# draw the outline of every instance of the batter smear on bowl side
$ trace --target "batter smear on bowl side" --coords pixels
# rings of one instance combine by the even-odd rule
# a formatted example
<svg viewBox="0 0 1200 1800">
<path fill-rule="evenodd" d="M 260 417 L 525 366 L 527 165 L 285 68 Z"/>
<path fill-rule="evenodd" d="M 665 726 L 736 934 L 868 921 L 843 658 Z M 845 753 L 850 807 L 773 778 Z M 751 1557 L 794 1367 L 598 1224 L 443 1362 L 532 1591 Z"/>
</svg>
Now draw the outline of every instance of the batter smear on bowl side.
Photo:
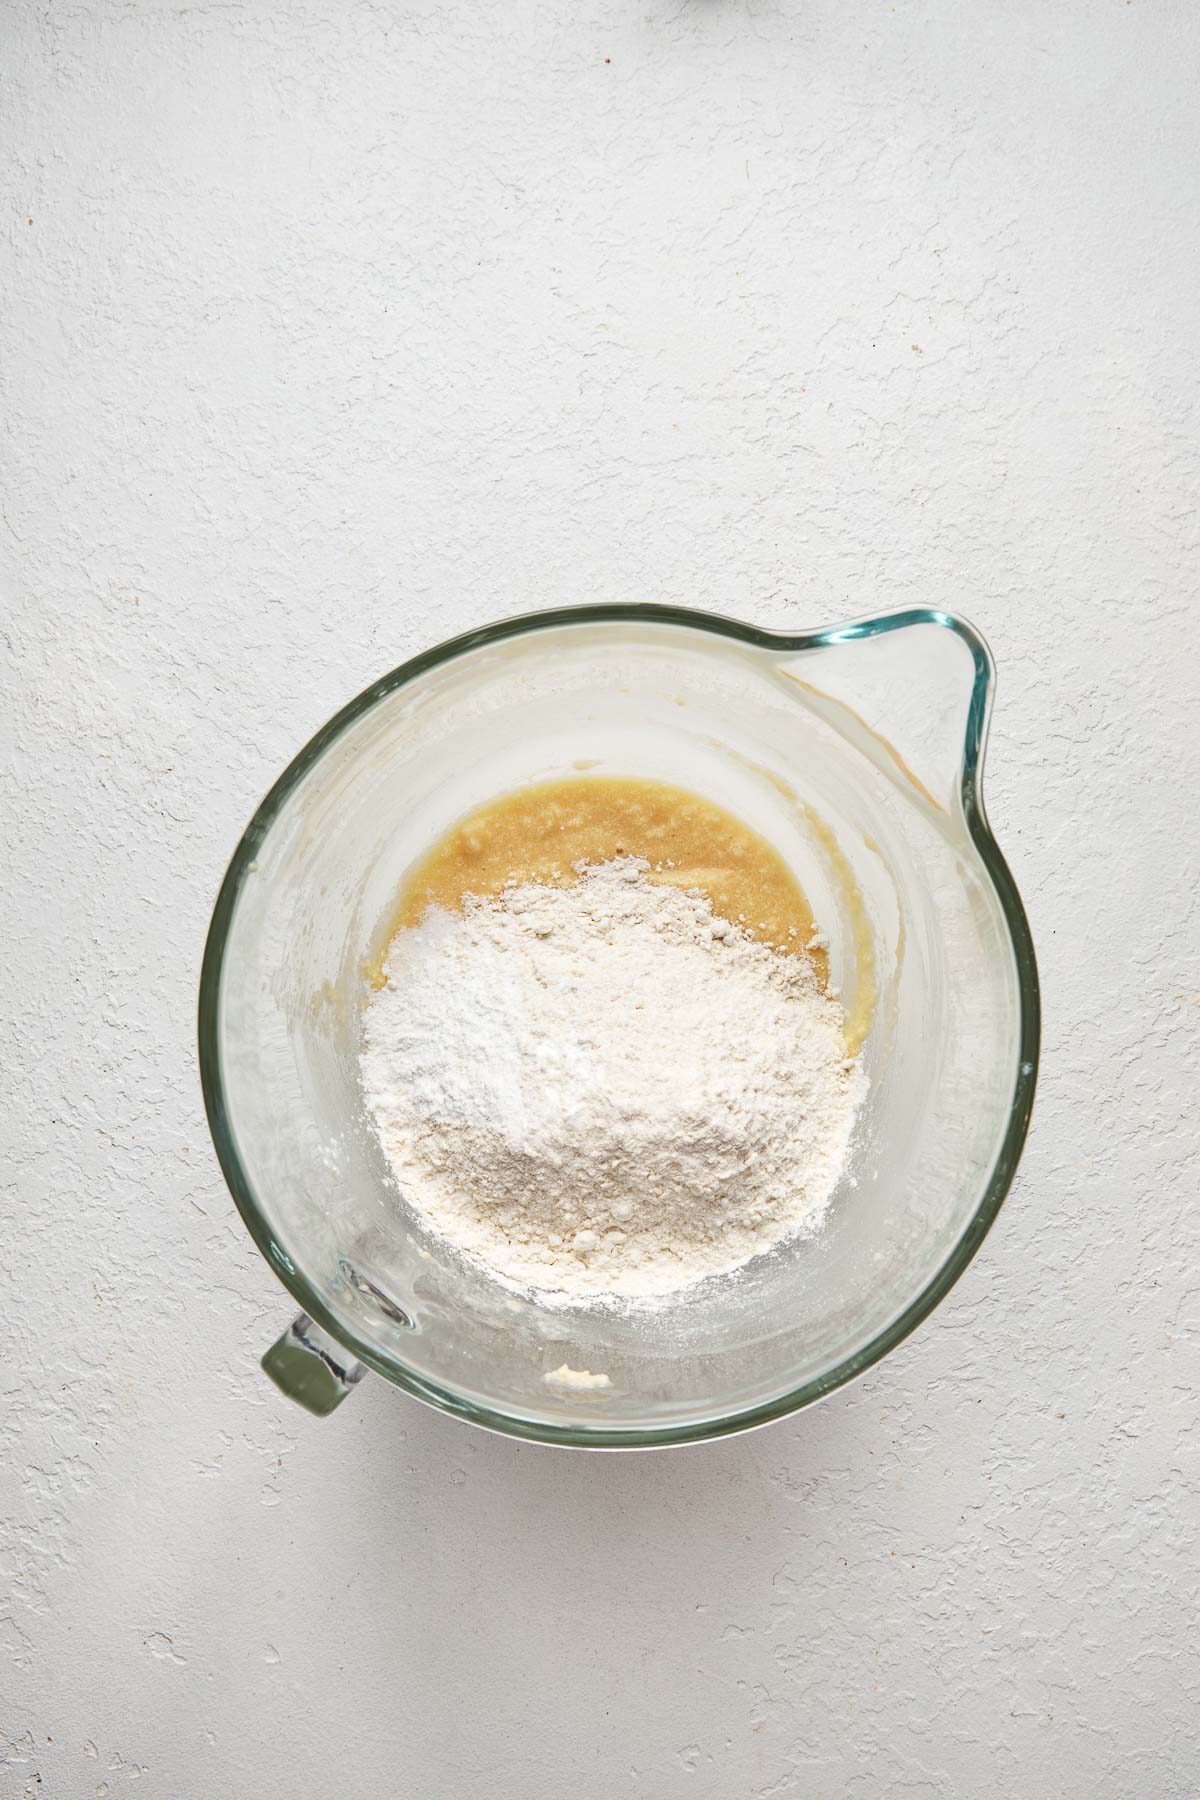
<svg viewBox="0 0 1200 1800">
<path fill-rule="evenodd" d="M 591 777 L 524 790 L 463 819 L 412 873 L 401 899 L 365 1015 L 362 1075 L 367 1104 L 400 1193 L 432 1229 L 507 1282 L 572 1301 L 659 1296 L 733 1269 L 790 1235 L 816 1229 L 844 1165 L 865 1076 L 846 1048 L 843 1008 L 827 989 L 825 959 L 805 899 L 780 856 L 746 826 L 700 797 L 647 781 Z"/>
</svg>

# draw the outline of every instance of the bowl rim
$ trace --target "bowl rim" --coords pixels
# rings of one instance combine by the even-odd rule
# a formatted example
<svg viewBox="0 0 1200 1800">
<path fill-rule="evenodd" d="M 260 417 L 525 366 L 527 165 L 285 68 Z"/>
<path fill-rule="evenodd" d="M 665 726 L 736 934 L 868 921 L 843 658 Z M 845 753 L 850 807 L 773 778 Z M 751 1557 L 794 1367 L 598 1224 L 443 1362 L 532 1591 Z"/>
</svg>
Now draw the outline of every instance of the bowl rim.
<svg viewBox="0 0 1200 1800">
<path fill-rule="evenodd" d="M 786 1417 L 853 1381 L 903 1341 L 942 1300 L 973 1259 L 1009 1191 L 1028 1131 L 1036 1085 L 1040 1042 L 1040 991 L 1032 936 L 1017 887 L 988 824 L 982 796 L 982 767 L 995 675 L 993 659 L 981 633 L 963 617 L 935 608 L 901 608 L 815 631 L 773 631 L 722 615 L 669 605 L 624 603 L 557 608 L 510 617 L 464 632 L 407 660 L 365 688 L 327 721 L 290 762 L 257 807 L 230 860 L 214 906 L 202 961 L 198 1009 L 199 1066 L 206 1116 L 221 1171 L 248 1232 L 280 1281 L 306 1313 L 372 1370 L 421 1401 L 497 1433 L 532 1442 L 592 1449 L 659 1448 L 720 1438 Z M 597 624 L 667 625 L 694 630 L 778 654 L 814 650 L 920 625 L 936 625 L 957 635 L 972 654 L 974 670 L 961 759 L 960 794 L 967 829 L 998 899 L 1011 943 L 1017 973 L 1019 1013 L 1017 1064 L 1005 1132 L 974 1213 L 934 1276 L 890 1323 L 835 1366 L 765 1403 L 681 1425 L 622 1426 L 552 1423 L 483 1405 L 382 1354 L 330 1308 L 277 1242 L 241 1161 L 229 1116 L 220 1052 L 221 981 L 226 944 L 244 882 L 275 819 L 291 793 L 330 747 L 379 701 L 431 670 L 478 649 L 542 630 Z"/>
</svg>

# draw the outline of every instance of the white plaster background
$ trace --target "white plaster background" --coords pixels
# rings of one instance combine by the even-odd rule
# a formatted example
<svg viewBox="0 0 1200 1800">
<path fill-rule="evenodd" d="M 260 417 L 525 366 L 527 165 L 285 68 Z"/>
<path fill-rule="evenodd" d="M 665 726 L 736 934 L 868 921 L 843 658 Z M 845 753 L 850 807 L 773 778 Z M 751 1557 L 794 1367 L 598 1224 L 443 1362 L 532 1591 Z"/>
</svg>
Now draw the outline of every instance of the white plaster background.
<svg viewBox="0 0 1200 1800">
<path fill-rule="evenodd" d="M 1 24 L 3 127 L 4 1162 L 0 1411 L 0 1792 L 26 1800 L 282 1800 L 297 1793 L 431 1800 L 767 1800 L 835 1796 L 1193 1800 L 1200 1791 L 1198 1577 L 1197 728 L 1200 14 L 1190 0 L 507 0 L 9 0 Z M 404 656 L 478 620 L 554 602 L 640 598 L 700 604 L 775 624 L 813 624 L 904 601 L 960 607 L 988 633 L 1002 672 L 988 783 L 992 817 L 1028 902 L 1045 980 L 1044 1081 L 1022 1175 L 980 1258 L 936 1316 L 857 1387 L 770 1431 L 686 1453 L 594 1459 L 489 1440 L 370 1381 L 327 1423 L 310 1422 L 267 1387 L 256 1357 L 292 1311 L 234 1215 L 207 1143 L 193 1058 L 193 1000 L 209 907 L 238 831 L 278 768 L 339 703 Z"/>
</svg>

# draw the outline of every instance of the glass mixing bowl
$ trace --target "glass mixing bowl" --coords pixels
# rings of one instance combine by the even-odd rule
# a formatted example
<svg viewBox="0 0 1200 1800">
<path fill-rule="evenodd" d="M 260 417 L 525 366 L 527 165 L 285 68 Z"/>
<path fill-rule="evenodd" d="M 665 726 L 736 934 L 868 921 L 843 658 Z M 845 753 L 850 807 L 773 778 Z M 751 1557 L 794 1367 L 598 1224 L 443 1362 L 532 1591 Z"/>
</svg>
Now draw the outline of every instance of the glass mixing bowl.
<svg viewBox="0 0 1200 1800">
<path fill-rule="evenodd" d="M 983 1240 L 1012 1179 L 1030 1117 L 1040 1030 L 1036 966 L 1025 911 L 985 818 L 979 782 L 994 666 L 979 633 L 947 613 L 910 609 L 820 632 L 777 634 L 715 616 L 653 606 L 568 609 L 499 622 L 416 657 L 366 690 L 319 732 L 270 790 L 237 848 L 216 905 L 203 965 L 199 1015 L 200 1068 L 212 1136 L 229 1186 L 255 1243 L 305 1310 L 263 1362 L 280 1386 L 315 1412 L 329 1412 L 367 1367 L 446 1412 L 519 1437 L 592 1448 L 669 1445 L 733 1432 L 795 1411 L 860 1373 L 905 1337 L 945 1294 Z M 705 794 L 754 826 L 791 864 L 829 942 L 830 970 L 862 1041 L 870 1084 L 850 1161 L 821 1231 L 651 1306 L 629 1309 L 548 1306 L 500 1285 L 420 1226 L 395 1190 L 366 1116 L 356 1067 L 366 978 L 406 868 L 462 814 L 509 789 L 584 771 L 655 778 Z"/>
</svg>

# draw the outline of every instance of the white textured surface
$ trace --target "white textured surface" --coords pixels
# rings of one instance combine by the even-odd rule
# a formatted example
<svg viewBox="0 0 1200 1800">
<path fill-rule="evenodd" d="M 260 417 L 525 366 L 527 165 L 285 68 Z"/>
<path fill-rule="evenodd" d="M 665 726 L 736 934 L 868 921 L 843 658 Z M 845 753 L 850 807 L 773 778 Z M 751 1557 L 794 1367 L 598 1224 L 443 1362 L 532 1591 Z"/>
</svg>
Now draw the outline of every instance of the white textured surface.
<svg viewBox="0 0 1200 1800">
<path fill-rule="evenodd" d="M 414 1794 L 430 1800 L 938 1796 L 1191 1800 L 1200 1789 L 1197 1638 L 1197 882 L 1198 71 L 1200 15 L 1189 0 L 913 0 L 670 0 L 665 4 L 351 0 L 10 0 L 4 14 L 4 589 L 5 1309 L 0 1458 L 0 1792 L 64 1800 Z M 909 599 L 961 607 L 990 635 L 1003 675 L 988 791 L 1041 948 L 1047 1017 L 1040 1108 L 1019 1183 L 976 1264 L 932 1321 L 857 1387 L 773 1430 L 688 1453 L 596 1459 L 494 1442 L 368 1382 L 330 1422 L 310 1422 L 271 1393 L 255 1360 L 290 1308 L 238 1223 L 207 1148 L 191 1046 L 198 956 L 224 858 L 281 763 L 340 702 L 404 655 L 479 619 L 555 600 L 688 600 L 776 623 L 811 623 Z"/>
</svg>

